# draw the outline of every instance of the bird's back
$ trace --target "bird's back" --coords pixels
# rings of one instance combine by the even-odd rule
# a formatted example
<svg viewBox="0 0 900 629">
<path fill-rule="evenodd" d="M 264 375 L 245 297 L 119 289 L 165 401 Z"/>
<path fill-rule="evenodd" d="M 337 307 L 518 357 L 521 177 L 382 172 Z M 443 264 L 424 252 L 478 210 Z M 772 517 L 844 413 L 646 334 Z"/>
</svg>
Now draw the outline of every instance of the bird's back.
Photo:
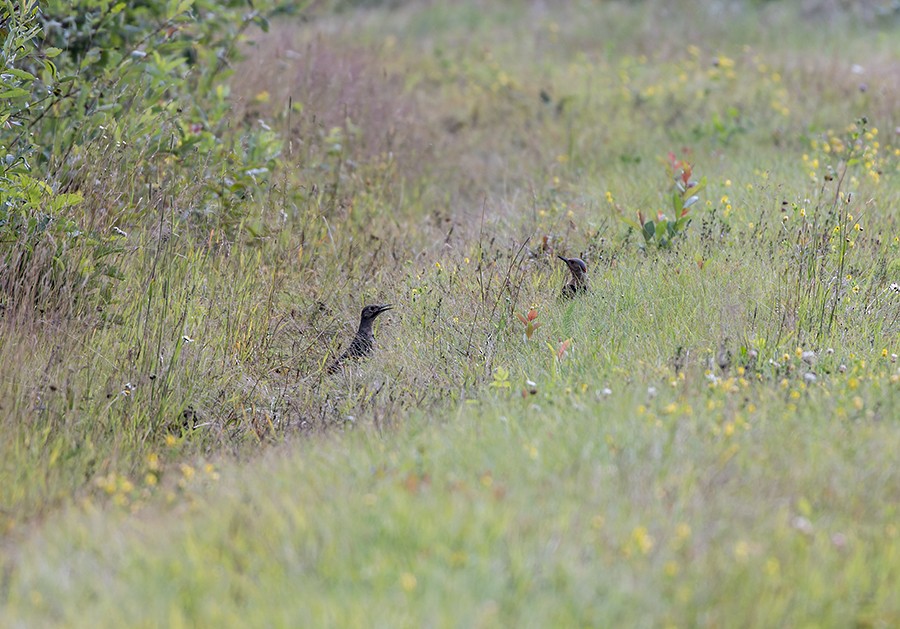
<svg viewBox="0 0 900 629">
<path fill-rule="evenodd" d="M 575 281 L 571 281 L 565 285 L 562 291 L 561 297 L 567 299 L 574 298 L 576 295 L 587 292 L 587 287 L 586 283 L 576 283 Z"/>
</svg>

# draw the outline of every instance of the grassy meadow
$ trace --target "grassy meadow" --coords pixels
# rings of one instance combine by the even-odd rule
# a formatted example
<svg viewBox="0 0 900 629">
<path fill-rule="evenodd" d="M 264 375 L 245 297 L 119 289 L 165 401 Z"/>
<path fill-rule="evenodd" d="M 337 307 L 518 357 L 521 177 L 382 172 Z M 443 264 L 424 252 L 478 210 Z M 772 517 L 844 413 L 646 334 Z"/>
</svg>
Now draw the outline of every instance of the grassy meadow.
<svg viewBox="0 0 900 629">
<path fill-rule="evenodd" d="M 94 142 L 75 155 L 82 203 L 68 210 L 76 221 L 123 235 L 105 260 L 118 270 L 100 283 L 51 282 L 22 264 L 2 285 L 36 297 L 0 302 L 0 626 L 614 627 L 887 627 L 900 625 L 900 113 L 900 14 L 881 3 L 781 2 L 485 2 L 471 1 L 312 9 L 307 19 L 274 18 L 268 32 L 248 30 L 234 74 L 212 87 L 227 113 L 210 171 L 227 184 L 210 203 L 210 184 L 166 154 Z M 367 303 L 394 303 L 376 322 L 376 352 L 332 377 L 323 369 L 349 340 Z M 556 254 L 584 258 L 591 289 L 573 300 L 558 299 L 568 272 Z M 278 166 L 267 172 L 233 174 L 233 156 L 243 150 L 269 154 Z M 73 250 L 71 267 L 90 277 L 99 260 Z"/>
</svg>

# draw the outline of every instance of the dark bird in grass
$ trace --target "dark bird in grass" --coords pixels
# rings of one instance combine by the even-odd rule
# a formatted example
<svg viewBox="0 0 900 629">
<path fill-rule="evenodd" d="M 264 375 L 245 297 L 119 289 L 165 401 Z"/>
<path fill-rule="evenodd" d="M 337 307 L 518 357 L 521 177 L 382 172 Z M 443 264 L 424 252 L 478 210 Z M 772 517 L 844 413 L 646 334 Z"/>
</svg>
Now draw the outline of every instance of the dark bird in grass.
<svg viewBox="0 0 900 629">
<path fill-rule="evenodd" d="M 393 308 L 391 304 L 383 305 L 369 305 L 364 307 L 361 312 L 359 328 L 347 349 L 328 366 L 328 373 L 333 374 L 340 370 L 346 360 L 351 359 L 357 359 L 367 356 L 372 352 L 374 345 L 373 322 L 380 314 Z"/>
<path fill-rule="evenodd" d="M 728 338 L 726 337 L 720 344 L 716 356 L 716 363 L 722 371 L 724 375 L 731 366 L 732 356 L 731 352 L 728 348 Z"/>
<path fill-rule="evenodd" d="M 677 376 L 682 370 L 683 370 L 686 364 L 688 357 L 688 352 L 681 346 L 677 346 L 675 354 L 672 360 L 672 365 Z"/>
<path fill-rule="evenodd" d="M 571 298 L 580 293 L 587 292 L 588 285 L 587 282 L 587 267 L 585 262 L 579 258 L 568 258 L 558 255 L 557 257 L 566 263 L 572 275 L 568 283 L 564 286 L 561 297 L 566 298 Z"/>
</svg>

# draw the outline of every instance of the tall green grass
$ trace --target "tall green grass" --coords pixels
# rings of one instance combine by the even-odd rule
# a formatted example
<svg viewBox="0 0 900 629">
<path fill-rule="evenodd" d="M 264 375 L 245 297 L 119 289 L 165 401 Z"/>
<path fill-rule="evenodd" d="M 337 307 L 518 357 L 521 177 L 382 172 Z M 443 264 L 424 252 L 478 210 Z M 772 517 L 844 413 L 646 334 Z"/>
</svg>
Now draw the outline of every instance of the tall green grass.
<svg viewBox="0 0 900 629">
<path fill-rule="evenodd" d="M 688 4 L 533 5 L 464 3 L 338 13 L 258 33 L 219 99 L 232 107 L 235 152 L 268 155 L 280 146 L 277 171 L 257 186 L 231 187 L 230 163 L 207 164 L 197 181 L 157 154 L 160 179 L 144 189 L 123 161 L 98 150 L 82 165 L 87 203 L 72 212 L 103 208 L 96 221 L 124 232 L 106 259 L 117 274 L 85 286 L 22 272 L 15 303 L 2 313 L 0 395 L 4 433 L 0 474 L 4 623 L 27 625 L 238 624 L 537 626 L 891 625 L 897 621 L 896 471 L 900 248 L 896 89 L 890 61 L 898 52 L 889 17 L 854 11 L 810 18 L 780 3 L 731 6 L 727 20 Z M 623 219 L 672 211 L 665 163 L 670 150 L 708 180 L 684 237 L 669 249 L 647 247 Z M 396 304 L 378 323 L 375 355 L 334 378 L 321 370 L 352 334 L 362 306 L 375 301 Z M 567 273 L 554 254 L 583 256 L 589 265 L 590 294 L 571 302 L 557 299 Z M 74 249 L 62 256 L 69 269 L 96 269 L 90 250 Z M 529 340 L 517 315 L 533 309 L 540 324 Z"/>
</svg>

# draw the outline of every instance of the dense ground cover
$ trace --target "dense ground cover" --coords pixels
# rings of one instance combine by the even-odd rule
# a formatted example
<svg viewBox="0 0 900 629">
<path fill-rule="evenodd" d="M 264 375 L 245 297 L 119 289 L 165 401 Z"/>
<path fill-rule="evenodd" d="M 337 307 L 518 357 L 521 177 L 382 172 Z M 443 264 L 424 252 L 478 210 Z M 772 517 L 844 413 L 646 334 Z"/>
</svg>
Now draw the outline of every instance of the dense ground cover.
<svg viewBox="0 0 900 629">
<path fill-rule="evenodd" d="M 461 3 L 309 10 L 304 21 L 283 15 L 265 32 L 249 28 L 233 72 L 202 72 L 194 94 L 159 85 L 141 122 L 116 121 L 60 160 L 44 156 L 52 198 L 39 212 L 97 239 L 48 249 L 4 244 L 0 473 L 4 622 L 8 624 L 183 624 L 587 626 L 890 626 L 900 621 L 898 425 L 900 301 L 900 139 L 897 16 L 881 8 L 771 3 Z M 395 303 L 379 320 L 374 357 L 331 378 L 321 369 L 345 342 L 365 302 Z M 558 300 L 566 272 L 556 253 L 586 258 L 592 291 L 574 301 Z"/>
</svg>

